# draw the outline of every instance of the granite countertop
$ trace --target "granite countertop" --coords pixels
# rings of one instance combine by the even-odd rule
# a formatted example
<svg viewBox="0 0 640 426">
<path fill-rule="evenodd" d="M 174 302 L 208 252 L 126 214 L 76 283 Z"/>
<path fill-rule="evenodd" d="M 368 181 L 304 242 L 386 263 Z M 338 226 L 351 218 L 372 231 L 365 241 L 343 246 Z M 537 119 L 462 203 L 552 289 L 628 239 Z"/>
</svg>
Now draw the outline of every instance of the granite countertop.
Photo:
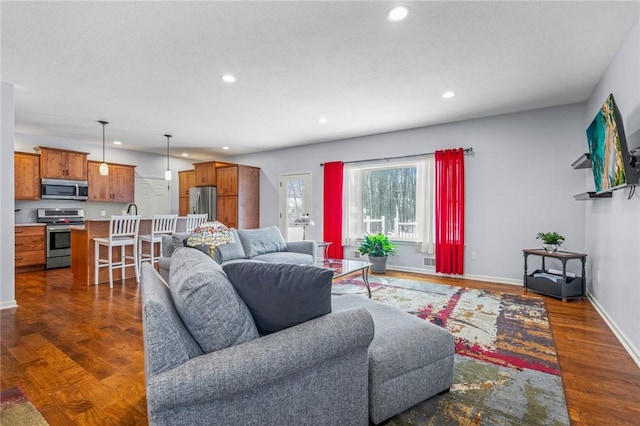
<svg viewBox="0 0 640 426">
<path fill-rule="evenodd" d="M 98 217 L 94 218 L 85 218 L 85 222 L 90 221 L 95 222 L 99 222 L 106 221 L 106 222 L 110 221 L 110 217 Z M 153 217 L 142 216 L 139 220 L 153 220 Z M 178 216 L 178 220 L 182 219 L 186 220 L 186 216 Z"/>
<path fill-rule="evenodd" d="M 46 224 L 44 223 L 15 223 L 15 226 L 46 226 Z"/>
</svg>

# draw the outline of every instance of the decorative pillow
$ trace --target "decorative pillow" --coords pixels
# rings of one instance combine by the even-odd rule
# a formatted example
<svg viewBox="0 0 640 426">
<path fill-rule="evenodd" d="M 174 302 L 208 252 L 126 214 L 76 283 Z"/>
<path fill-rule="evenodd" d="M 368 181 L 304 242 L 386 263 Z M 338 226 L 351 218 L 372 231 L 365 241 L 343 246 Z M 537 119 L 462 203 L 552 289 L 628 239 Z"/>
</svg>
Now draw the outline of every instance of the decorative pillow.
<svg viewBox="0 0 640 426">
<path fill-rule="evenodd" d="M 171 237 L 174 250 L 178 249 L 178 248 L 186 246 L 185 241 L 188 237 L 189 237 L 190 233 L 182 232 L 180 233 L 173 233 Z"/>
<path fill-rule="evenodd" d="M 203 350 L 208 353 L 245 342 L 258 337 L 258 332 L 249 310 L 243 301 L 238 295 L 233 286 L 218 264 L 212 261 L 204 254 L 196 250 L 177 250 L 171 258 L 170 275 L 170 291 L 177 310 L 185 325 Z"/>
<path fill-rule="evenodd" d="M 302 265 L 247 262 L 224 264 L 223 269 L 248 307 L 259 331 L 262 335 L 276 332 L 331 312 L 331 291 L 333 274 L 331 270 Z"/>
<path fill-rule="evenodd" d="M 245 253 L 248 258 L 251 258 L 261 254 L 282 251 L 286 251 L 286 243 L 278 227 L 274 225 L 274 226 L 255 229 L 240 229 L 236 231 L 241 241 Z"/>
<path fill-rule="evenodd" d="M 215 249 L 215 258 L 216 262 L 221 263 L 237 259 L 242 259 L 247 258 L 238 235 L 236 229 L 230 227 L 229 231 L 234 240 L 226 244 L 217 246 Z"/>
<path fill-rule="evenodd" d="M 186 247 L 194 247 L 204 245 L 209 246 L 209 255 L 215 259 L 215 250 L 216 246 L 223 245 L 234 241 L 228 227 L 218 221 L 211 222 L 206 222 L 196 227 L 187 239 Z"/>
</svg>

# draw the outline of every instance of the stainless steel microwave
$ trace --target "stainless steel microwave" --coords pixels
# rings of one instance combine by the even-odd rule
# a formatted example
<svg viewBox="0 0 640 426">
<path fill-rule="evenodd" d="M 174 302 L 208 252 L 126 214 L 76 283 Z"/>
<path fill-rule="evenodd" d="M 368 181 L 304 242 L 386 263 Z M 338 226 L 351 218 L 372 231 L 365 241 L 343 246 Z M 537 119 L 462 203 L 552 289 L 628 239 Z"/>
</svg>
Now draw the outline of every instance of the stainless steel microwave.
<svg viewBox="0 0 640 426">
<path fill-rule="evenodd" d="M 48 199 L 73 200 L 86 201 L 88 198 L 88 182 L 86 181 L 51 179 L 42 179 L 41 192 L 41 199 Z"/>
</svg>

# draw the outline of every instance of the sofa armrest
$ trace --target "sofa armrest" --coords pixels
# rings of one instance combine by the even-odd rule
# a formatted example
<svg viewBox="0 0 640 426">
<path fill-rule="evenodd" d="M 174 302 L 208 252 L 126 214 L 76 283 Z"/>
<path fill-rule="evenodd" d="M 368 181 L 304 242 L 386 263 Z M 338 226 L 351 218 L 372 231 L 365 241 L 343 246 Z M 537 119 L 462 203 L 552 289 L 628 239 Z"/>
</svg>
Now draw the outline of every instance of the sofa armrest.
<svg viewBox="0 0 640 426">
<path fill-rule="evenodd" d="M 284 330 L 218 351 L 198 356 L 171 370 L 147 378 L 147 395 L 150 410 L 168 410 L 174 407 L 197 406 L 243 393 L 252 391 L 261 386 L 271 384 L 288 377 L 322 368 L 324 363 L 331 364 L 338 359 L 362 350 L 365 361 L 368 348 L 374 333 L 373 319 L 365 308 L 357 308 L 323 316 Z M 348 368 L 363 368 L 368 371 L 366 363 L 350 364 Z M 343 379 L 349 380 L 348 374 Z"/>
<path fill-rule="evenodd" d="M 316 257 L 318 246 L 316 241 L 310 240 L 305 240 L 301 241 L 286 242 L 287 251 L 300 253 L 307 254 L 312 256 L 314 262 L 317 260 Z"/>
</svg>

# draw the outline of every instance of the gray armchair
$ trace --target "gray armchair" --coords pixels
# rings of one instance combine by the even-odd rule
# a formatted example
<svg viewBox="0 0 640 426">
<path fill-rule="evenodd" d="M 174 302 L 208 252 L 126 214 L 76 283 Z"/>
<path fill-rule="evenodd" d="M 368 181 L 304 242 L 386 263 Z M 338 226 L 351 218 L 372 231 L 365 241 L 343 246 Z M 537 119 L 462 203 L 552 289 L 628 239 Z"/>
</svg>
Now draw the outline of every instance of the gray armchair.
<svg viewBox="0 0 640 426">
<path fill-rule="evenodd" d="M 201 424 L 232 425 L 270 424 L 325 425 L 333 424 L 368 425 L 368 347 L 373 338 L 374 328 L 370 314 L 363 307 L 326 315 L 278 332 L 210 353 L 204 353 L 184 324 L 174 305 L 169 289 L 157 272 L 148 264 L 144 264 L 142 271 L 143 326 L 148 410 L 150 424 L 193 425 Z"/>
</svg>

